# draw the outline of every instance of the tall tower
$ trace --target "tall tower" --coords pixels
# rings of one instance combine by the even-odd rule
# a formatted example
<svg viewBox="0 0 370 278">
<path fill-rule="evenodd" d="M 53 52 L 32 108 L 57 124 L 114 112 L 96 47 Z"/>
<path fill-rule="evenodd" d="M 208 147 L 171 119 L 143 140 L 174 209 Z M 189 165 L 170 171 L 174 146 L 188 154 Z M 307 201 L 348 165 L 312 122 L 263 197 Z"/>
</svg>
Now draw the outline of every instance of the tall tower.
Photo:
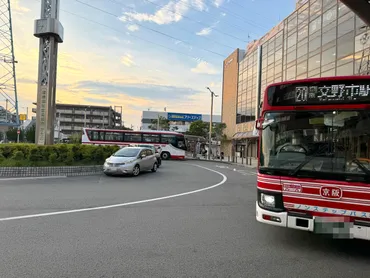
<svg viewBox="0 0 370 278">
<path fill-rule="evenodd" d="M 64 30 L 62 25 L 59 21 L 59 14 L 60 0 L 41 0 L 41 19 L 35 20 L 35 29 L 34 34 L 39 40 L 39 58 L 38 81 L 37 102 L 36 125 L 36 144 L 41 145 L 52 145 L 54 142 L 54 123 L 56 115 L 56 81 L 57 67 L 58 43 L 63 43 L 63 38 Z"/>
<path fill-rule="evenodd" d="M 0 0 L 0 18 L 1 22 L 0 27 L 0 65 L 1 63 L 0 72 L 0 125 L 11 126 L 19 126 L 18 102 L 16 80 L 15 64 L 14 51 L 11 10 L 10 0 Z"/>
</svg>

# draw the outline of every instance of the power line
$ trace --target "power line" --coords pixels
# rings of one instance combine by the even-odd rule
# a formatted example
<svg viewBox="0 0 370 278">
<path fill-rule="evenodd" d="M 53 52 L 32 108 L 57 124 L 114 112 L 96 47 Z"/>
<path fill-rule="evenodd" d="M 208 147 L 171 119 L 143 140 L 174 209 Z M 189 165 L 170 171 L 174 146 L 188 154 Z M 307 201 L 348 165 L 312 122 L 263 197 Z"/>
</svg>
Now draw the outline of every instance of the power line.
<svg viewBox="0 0 370 278">
<path fill-rule="evenodd" d="M 233 36 L 218 30 L 218 29 L 210 27 L 200 22 L 196 22 L 202 25 L 226 35 L 231 36 L 235 38 L 244 42 L 248 42 L 243 39 Z M 238 25 L 232 24 L 231 24 L 227 22 L 223 22 L 223 23 L 232 27 L 237 28 L 241 30 L 246 30 Z M 194 7 L 189 4 L 182 2 L 182 4 L 188 7 L 188 8 L 197 12 L 199 12 L 200 11 L 194 8 Z M 258 28 L 262 29 L 266 29 L 266 28 L 254 25 L 253 23 L 247 22 L 248 24 L 253 26 L 253 25 Z M 210 12 L 206 10 L 205 12 L 210 15 L 212 14 Z M 143 0 L 147 2 L 149 1 L 147 0 Z M 185 17 L 182 15 L 181 15 L 181 16 Z M 163 7 L 165 6 L 160 6 Z M 235 15 L 238 16 L 240 15 Z"/>
<path fill-rule="evenodd" d="M 248 9 L 246 6 L 242 5 L 241 4 L 236 2 L 236 1 L 231 0 L 231 1 L 228 2 L 232 4 L 233 4 L 245 9 Z M 254 11 L 253 12 L 253 13 L 259 16 L 268 20 L 271 20 L 271 18 L 269 18 L 260 13 L 258 13 Z"/>
<path fill-rule="evenodd" d="M 188 42 L 187 42 L 175 37 L 162 32 L 143 25 L 138 23 L 134 23 L 141 27 L 147 29 L 151 31 L 162 35 L 175 40 L 180 41 L 191 46 L 193 46 Z M 119 16 L 94 6 L 79 0 L 74 0 L 77 2 L 81 4 L 89 7 L 93 9 L 97 10 L 101 12 L 112 16 L 116 18 L 119 18 Z M 226 56 L 224 55 L 205 48 L 199 47 L 198 48 L 210 53 L 217 55 L 224 58 Z"/>
<path fill-rule="evenodd" d="M 244 42 L 246 42 L 245 40 L 234 36 L 219 30 L 219 29 L 208 25 L 201 22 L 193 19 L 187 16 L 177 12 L 171 11 L 172 12 L 181 16 L 186 19 L 199 24 L 207 28 L 211 29 L 220 33 L 234 38 L 240 40 Z M 161 8 L 165 8 L 166 10 L 171 10 L 167 8 L 163 5 L 160 5 L 156 3 L 149 0 L 143 0 L 145 1 Z M 226 23 L 224 22 L 225 24 L 230 26 L 236 28 L 240 29 L 241 31 L 250 32 L 245 29 L 237 25 Z M 191 5 L 184 3 L 181 4 L 185 5 L 191 9 L 197 11 L 198 13 L 198 10 L 194 9 Z M 111 1 L 113 0 L 109 0 Z"/>
<path fill-rule="evenodd" d="M 239 18 L 248 24 L 257 28 L 261 28 L 260 29 L 265 31 L 269 29 L 268 28 L 263 26 L 259 24 L 256 24 L 249 20 L 248 20 L 242 16 L 230 10 L 225 8 L 226 7 L 219 6 L 218 8 L 221 10 L 223 10 L 227 12 L 228 12 L 228 14 L 234 15 L 234 16 Z"/>
<path fill-rule="evenodd" d="M 218 41 L 212 39 L 208 37 L 201 37 L 204 39 L 211 41 L 215 43 L 223 46 L 234 50 L 236 48 L 228 45 L 226 45 Z M 126 7 L 133 9 L 134 8 L 128 7 L 128 6 L 114 0 L 108 0 L 109 1 L 116 4 L 121 6 Z M 193 32 L 181 27 L 177 27 L 177 28 L 182 30 L 193 35 L 195 34 Z M 181 13 L 177 13 L 172 11 L 171 12 L 175 14 L 179 14 Z M 154 3 L 152 4 L 156 4 L 156 5 L 158 4 Z M 151 3 L 153 2 L 148 1 Z M 105 1 L 107 1 L 106 0 L 102 0 Z M 193 21 L 197 22 L 194 20 L 193 20 Z M 146 1 L 148 0 L 144 0 Z M 160 6 L 159 4 L 158 6 Z"/>
<path fill-rule="evenodd" d="M 161 44 L 146 39 L 136 35 L 130 34 L 130 36 L 135 38 L 146 42 L 160 47 L 171 51 L 193 59 L 194 60 L 198 62 L 202 61 L 209 63 L 202 58 L 196 57 L 181 51 L 175 50 L 177 49 L 170 48 Z M 90 19 L 77 14 L 63 9 L 59 9 L 62 11 L 66 13 L 89 22 L 106 28 L 118 33 L 125 35 L 127 35 L 127 33 L 117 29 L 113 28 L 112 27 L 96 21 Z M 39 3 L 40 3 L 40 0 L 34 0 Z"/>
</svg>

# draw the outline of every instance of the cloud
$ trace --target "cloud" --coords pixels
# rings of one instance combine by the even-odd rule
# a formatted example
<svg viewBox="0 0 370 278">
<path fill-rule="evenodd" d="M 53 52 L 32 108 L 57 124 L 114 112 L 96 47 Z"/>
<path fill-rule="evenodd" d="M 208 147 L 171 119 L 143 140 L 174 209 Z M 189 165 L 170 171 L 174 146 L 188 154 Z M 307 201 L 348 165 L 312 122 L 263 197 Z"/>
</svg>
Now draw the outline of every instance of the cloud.
<svg viewBox="0 0 370 278">
<path fill-rule="evenodd" d="M 85 81 L 80 81 L 76 83 L 62 86 L 66 88 L 67 91 L 74 92 L 86 93 L 90 97 L 93 95 L 102 97 L 108 96 L 111 98 L 122 99 L 123 95 L 134 97 L 146 98 L 160 100 L 173 100 L 186 99 L 190 96 L 199 93 L 199 91 L 191 88 L 181 87 L 166 85 L 162 85 L 146 83 L 135 83 L 131 84 L 115 82 L 104 82 L 87 80 Z"/>
<path fill-rule="evenodd" d="M 213 3 L 216 7 L 220 7 L 224 2 L 224 0 L 214 0 Z"/>
<path fill-rule="evenodd" d="M 200 30 L 200 31 L 196 33 L 196 35 L 201 36 L 206 36 L 210 34 L 211 34 L 211 33 L 214 27 L 215 28 L 219 22 L 218 20 L 217 22 L 216 22 L 209 27 L 204 28 Z"/>
<path fill-rule="evenodd" d="M 138 30 L 139 30 L 139 26 L 135 24 L 131 24 L 127 26 L 127 29 L 132 32 L 134 32 Z"/>
<path fill-rule="evenodd" d="M 11 3 L 11 7 L 12 13 L 18 14 L 22 14 L 26 13 L 30 11 L 31 10 L 27 8 L 23 6 L 22 7 L 19 3 L 19 0 L 12 0 Z"/>
<path fill-rule="evenodd" d="M 134 66 L 135 64 L 135 62 L 133 60 L 133 56 L 129 54 L 125 54 L 125 55 L 121 57 L 121 60 L 122 64 L 126 65 L 128 67 Z"/>
<path fill-rule="evenodd" d="M 135 20 L 141 22 L 145 21 L 149 22 L 153 22 L 159 25 L 169 24 L 175 22 L 179 22 L 183 17 L 191 8 L 195 8 L 200 11 L 206 10 L 205 0 L 184 0 L 176 1 L 172 0 L 162 7 L 153 14 L 144 13 L 140 13 L 126 12 L 124 14 L 120 19 L 120 20 L 125 22 L 131 20 Z"/>
<path fill-rule="evenodd" d="M 222 12 L 221 15 L 223 17 L 227 16 L 226 15 L 226 13 Z"/>
<path fill-rule="evenodd" d="M 212 28 L 211 27 L 207 27 L 200 30 L 200 31 L 195 34 L 201 36 L 206 36 L 210 34 L 212 32 Z"/>
<path fill-rule="evenodd" d="M 215 67 L 208 63 L 204 61 L 202 61 L 198 63 L 196 67 L 191 69 L 192 72 L 196 73 L 205 74 L 214 75 L 219 74 L 219 69 L 218 71 Z"/>
</svg>

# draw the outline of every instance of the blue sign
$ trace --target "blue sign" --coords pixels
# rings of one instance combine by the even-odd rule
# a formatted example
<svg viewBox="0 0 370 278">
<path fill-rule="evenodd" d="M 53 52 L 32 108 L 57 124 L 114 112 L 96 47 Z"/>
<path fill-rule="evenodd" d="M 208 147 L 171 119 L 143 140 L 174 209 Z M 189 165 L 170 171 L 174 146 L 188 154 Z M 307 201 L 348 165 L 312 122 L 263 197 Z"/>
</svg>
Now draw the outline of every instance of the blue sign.
<svg viewBox="0 0 370 278">
<path fill-rule="evenodd" d="M 182 121 L 191 122 L 195 121 L 202 120 L 202 115 L 200 114 L 191 114 L 173 113 L 168 113 L 168 120 L 171 121 Z"/>
</svg>

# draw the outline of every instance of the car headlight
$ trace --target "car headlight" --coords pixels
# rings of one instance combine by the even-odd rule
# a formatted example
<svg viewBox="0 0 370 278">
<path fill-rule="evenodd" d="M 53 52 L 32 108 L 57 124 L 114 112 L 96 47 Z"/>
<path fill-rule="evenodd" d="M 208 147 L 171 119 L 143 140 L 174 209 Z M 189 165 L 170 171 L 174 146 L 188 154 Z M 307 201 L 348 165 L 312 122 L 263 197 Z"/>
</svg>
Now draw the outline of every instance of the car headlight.
<svg viewBox="0 0 370 278">
<path fill-rule="evenodd" d="M 260 200 L 262 205 L 266 207 L 276 208 L 275 207 L 275 196 L 271 195 L 268 195 L 264 193 L 261 193 L 261 200 Z"/>
</svg>

